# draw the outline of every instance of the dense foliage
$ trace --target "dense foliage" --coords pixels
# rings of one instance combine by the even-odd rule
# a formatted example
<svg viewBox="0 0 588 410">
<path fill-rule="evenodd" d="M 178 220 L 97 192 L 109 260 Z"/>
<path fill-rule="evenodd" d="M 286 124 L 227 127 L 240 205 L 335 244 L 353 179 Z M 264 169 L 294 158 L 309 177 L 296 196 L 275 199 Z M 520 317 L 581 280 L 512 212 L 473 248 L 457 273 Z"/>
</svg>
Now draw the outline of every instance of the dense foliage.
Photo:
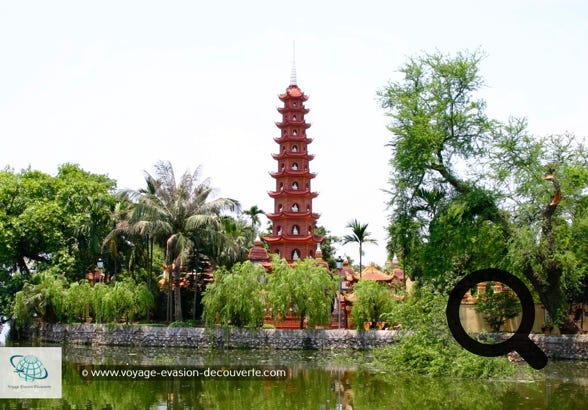
<svg viewBox="0 0 588 410">
<path fill-rule="evenodd" d="M 285 260 L 275 257 L 272 264 L 272 273 L 268 276 L 267 291 L 268 304 L 274 317 L 284 318 L 288 315 L 298 315 L 300 319 L 300 328 L 303 328 L 305 319 L 309 327 L 328 324 L 337 287 L 337 281 L 324 266 L 317 265 L 313 259 L 309 258 L 297 262 L 291 266 Z"/>
<path fill-rule="evenodd" d="M 538 298 L 563 332 L 575 332 L 578 328 L 567 319 L 569 296 L 584 286 L 588 271 L 586 256 L 588 157 L 584 146 L 569 134 L 541 137 L 530 136 L 524 119 L 512 119 L 506 124 L 490 118 L 485 113 L 486 103 L 476 95 L 484 84 L 478 68 L 483 55 L 478 52 L 446 56 L 439 53 L 412 58 L 401 68 L 402 80 L 391 83 L 378 94 L 391 119 L 390 130 L 393 135 L 389 143 L 392 150 L 391 207 L 393 212 L 390 228 L 390 252 L 401 255 L 408 275 L 433 284 L 446 292 L 465 274 L 481 268 L 496 267 L 511 271 L 532 286 Z"/>
<path fill-rule="evenodd" d="M 0 172 L 0 270 L 11 273 L 20 272 L 24 274 L 56 266 L 71 279 L 80 279 L 88 269 L 94 267 L 101 251 L 101 242 L 110 229 L 111 223 L 110 216 L 115 204 L 113 193 L 115 182 L 105 176 L 92 174 L 83 170 L 76 165 L 66 164 L 59 168 L 56 177 L 29 169 L 16 173 L 8 169 Z"/>
<path fill-rule="evenodd" d="M 212 327 L 218 324 L 225 326 L 230 325 L 240 327 L 262 327 L 265 314 L 265 299 L 262 291 L 266 275 L 265 269 L 258 265 L 254 265 L 249 261 L 237 263 L 229 270 L 220 267 L 215 273 L 215 282 L 207 286 L 203 298 L 204 312 L 203 316 L 207 327 Z"/>
<path fill-rule="evenodd" d="M 116 238 L 125 239 L 129 238 L 139 241 L 145 238 L 165 250 L 165 267 L 172 275 L 167 288 L 169 302 L 173 286 L 173 318 L 180 323 L 183 319 L 181 298 L 180 277 L 182 269 L 201 270 L 206 259 L 226 257 L 226 253 L 234 250 L 233 262 L 243 256 L 246 248 L 235 240 L 232 234 L 236 227 L 228 217 L 222 215 L 222 211 L 236 211 L 239 207 L 238 201 L 227 198 L 212 198 L 213 189 L 208 179 L 202 180 L 199 168 L 192 173 L 186 172 L 177 180 L 171 163 L 160 161 L 155 166 L 154 176 L 146 172 L 146 189 L 124 192 L 123 197 L 128 203 L 118 217 L 118 222 L 105 241 Z M 172 304 L 167 303 L 167 320 L 172 321 Z"/>
<path fill-rule="evenodd" d="M 383 316 L 391 311 L 395 302 L 393 292 L 387 284 L 383 284 L 376 281 L 366 280 L 360 280 L 354 287 L 354 295 L 356 299 L 352 307 L 351 315 L 354 326 L 359 330 L 362 330 L 365 322 L 372 322 L 372 325 L 379 321 L 383 321 Z"/>
<path fill-rule="evenodd" d="M 398 343 L 375 351 L 376 360 L 389 371 L 394 373 L 427 375 L 434 376 L 449 376 L 469 378 L 485 378 L 512 375 L 517 371 L 505 357 L 489 358 L 475 355 L 462 348 L 453 338 L 446 323 L 445 308 L 447 301 L 445 296 L 427 287 L 417 287 L 414 291 L 408 294 L 404 302 L 394 304 L 390 313 L 383 315 L 387 321 L 400 323 L 402 327 L 402 337 Z"/>
<path fill-rule="evenodd" d="M 275 257 L 272 264 L 271 274 L 267 274 L 264 268 L 248 261 L 236 264 L 231 269 L 221 268 L 215 272 L 215 282 L 207 287 L 203 297 L 205 325 L 212 328 L 218 324 L 244 327 L 261 327 L 267 310 L 273 318 L 283 319 L 290 315 L 300 318 L 300 328 L 304 327 L 305 320 L 309 327 L 328 324 L 338 282 L 333 278 L 325 267 L 317 265 L 315 260 L 309 258 L 290 265 L 285 260 Z"/>
<path fill-rule="evenodd" d="M 48 322 L 84 322 L 90 320 L 96 323 L 113 323 L 123 321 L 127 322 L 146 317 L 153 306 L 155 299 L 144 283 L 138 284 L 129 278 L 111 284 L 97 283 L 93 286 L 86 280 L 75 282 L 69 284 L 65 277 L 50 271 L 46 271 L 36 275 L 24 285 L 23 289 L 16 293 L 14 311 L 17 325 L 21 326 L 35 318 Z"/>
</svg>

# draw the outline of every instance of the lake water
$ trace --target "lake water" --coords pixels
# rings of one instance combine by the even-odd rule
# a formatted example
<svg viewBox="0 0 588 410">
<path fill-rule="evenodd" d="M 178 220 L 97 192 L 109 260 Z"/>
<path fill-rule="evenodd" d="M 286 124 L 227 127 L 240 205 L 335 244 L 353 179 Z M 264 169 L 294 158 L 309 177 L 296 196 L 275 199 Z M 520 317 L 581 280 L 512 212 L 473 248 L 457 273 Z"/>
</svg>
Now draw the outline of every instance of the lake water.
<svg viewBox="0 0 588 410">
<path fill-rule="evenodd" d="M 71 346 L 63 348 L 63 398 L 59 400 L 0 400 L 1 409 L 257 409 L 431 409 L 584 409 L 588 408 L 588 362 L 551 362 L 543 371 L 545 378 L 533 382 L 465 380 L 421 377 L 403 377 L 371 371 L 364 364 L 369 353 L 353 352 L 281 351 L 247 351 L 205 352 L 184 348 L 141 348 Z M 248 368 L 269 369 L 286 369 L 287 377 L 277 379 L 235 379 L 186 378 L 131 379 L 119 377 L 105 379 L 81 377 L 82 370 L 117 369 L 121 364 L 124 368 L 147 369 L 155 365 L 157 369 L 197 368 L 201 370 L 207 368 L 244 369 Z"/>
</svg>

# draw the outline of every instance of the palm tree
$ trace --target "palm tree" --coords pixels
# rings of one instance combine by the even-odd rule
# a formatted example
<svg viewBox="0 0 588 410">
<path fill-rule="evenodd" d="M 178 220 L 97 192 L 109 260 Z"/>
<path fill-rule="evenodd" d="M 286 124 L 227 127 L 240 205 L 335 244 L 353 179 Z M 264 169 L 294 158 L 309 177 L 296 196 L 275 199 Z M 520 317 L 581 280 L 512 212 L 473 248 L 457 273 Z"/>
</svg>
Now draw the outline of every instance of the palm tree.
<svg viewBox="0 0 588 410">
<path fill-rule="evenodd" d="M 344 245 L 351 242 L 357 242 L 359 245 L 359 266 L 360 276 L 361 278 L 362 266 L 363 243 L 372 243 L 377 244 L 377 240 L 368 237 L 372 234 L 367 231 L 368 224 L 361 224 L 356 218 L 346 225 L 347 228 L 351 228 L 353 234 L 349 235 L 345 235 L 343 238 L 343 243 Z"/>
<path fill-rule="evenodd" d="M 247 225 L 246 221 L 230 216 L 223 216 L 219 221 L 222 228 L 220 232 L 220 236 L 216 242 L 217 246 L 211 253 L 214 261 L 217 265 L 229 268 L 236 263 L 246 260 L 249 249 L 252 247 L 255 236 L 255 232 Z"/>
<path fill-rule="evenodd" d="M 244 214 L 249 216 L 251 220 L 251 227 L 252 231 L 256 233 L 257 231 L 257 226 L 261 223 L 260 219 L 258 215 L 266 213 L 256 205 L 252 205 L 248 210 L 243 211 Z"/>
<path fill-rule="evenodd" d="M 234 211 L 238 210 L 239 204 L 236 200 L 225 198 L 210 199 L 213 190 L 208 179 L 200 180 L 200 171 L 198 167 L 193 173 L 185 172 L 177 182 L 171 162 L 156 162 L 154 175 L 145 172 L 147 189 L 129 193 L 130 197 L 135 199 L 135 203 L 127 223 L 132 232 L 153 238 L 165 249 L 165 259 L 166 267 L 171 273 L 174 284 L 174 321 L 182 321 L 180 285 L 180 270 L 200 255 L 199 250 L 205 248 L 205 244 L 220 238 L 221 225 L 219 221 L 222 212 L 227 210 Z M 171 283 L 168 285 L 167 321 L 171 321 L 172 314 L 171 297 Z"/>
</svg>

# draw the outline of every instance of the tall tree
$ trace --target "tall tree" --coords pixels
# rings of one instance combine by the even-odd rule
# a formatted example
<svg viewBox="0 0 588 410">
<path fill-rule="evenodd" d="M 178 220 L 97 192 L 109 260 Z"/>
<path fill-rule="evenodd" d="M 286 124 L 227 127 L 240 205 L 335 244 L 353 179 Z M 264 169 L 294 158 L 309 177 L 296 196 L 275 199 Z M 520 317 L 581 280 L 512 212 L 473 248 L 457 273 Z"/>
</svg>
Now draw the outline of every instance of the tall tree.
<svg viewBox="0 0 588 410">
<path fill-rule="evenodd" d="M 252 205 L 249 209 L 243 211 L 243 214 L 247 215 L 251 220 L 251 230 L 255 233 L 257 233 L 258 226 L 261 222 L 259 216 L 260 215 L 265 215 L 265 212 L 256 205 Z"/>
<path fill-rule="evenodd" d="M 566 249 L 573 237 L 570 232 L 582 213 L 576 211 L 588 185 L 585 148 L 564 136 L 539 139 L 528 135 L 525 121 L 516 119 L 503 123 L 488 118 L 485 112 L 486 103 L 475 95 L 484 84 L 478 70 L 483 54 L 465 52 L 451 57 L 439 53 L 412 58 L 400 70 L 404 77 L 401 81 L 391 83 L 378 93 L 391 119 L 390 129 L 393 135 L 388 145 L 392 148 L 391 206 L 394 211 L 390 227 L 391 249 L 403 255 L 409 275 L 436 283 L 447 290 L 465 273 L 484 267 L 494 266 L 512 270 L 531 284 L 553 318 L 558 321 L 563 331 L 573 331 L 574 326 L 566 319 L 564 296 L 566 286 L 577 286 L 578 274 L 571 274 L 571 266 L 578 266 L 578 258 Z"/>
<path fill-rule="evenodd" d="M 367 231 L 368 224 L 361 224 L 356 218 L 347 224 L 346 227 L 352 230 L 352 235 L 345 235 L 343 238 L 343 245 L 351 242 L 355 242 L 359 244 L 359 270 L 361 276 L 362 268 L 363 243 L 372 243 L 376 244 L 377 243 L 376 239 L 370 238 L 371 233 Z"/>
<path fill-rule="evenodd" d="M 155 237 L 165 250 L 167 268 L 172 274 L 174 289 L 174 320 L 179 321 L 183 319 L 181 304 L 180 281 L 180 272 L 183 267 L 187 268 L 190 263 L 197 262 L 201 250 L 208 246 L 210 242 L 218 239 L 221 228 L 220 218 L 223 211 L 235 211 L 240 206 L 236 200 L 225 198 L 212 199 L 213 190 L 208 179 L 201 180 L 199 167 L 193 173 L 185 172 L 177 182 L 171 162 L 159 162 L 154 165 L 155 171 L 154 175 L 146 173 L 147 190 L 128 192 L 136 202 L 128 221 L 130 230 Z M 167 319 L 171 320 L 171 306 L 168 305 Z"/>
<path fill-rule="evenodd" d="M 504 208 L 510 213 L 513 228 L 510 237 L 508 258 L 514 270 L 521 272 L 537 292 L 542 303 L 563 333 L 575 333 L 579 329 L 569 317 L 568 297 L 579 290 L 588 277 L 588 267 L 586 253 L 588 227 L 588 154 L 585 147 L 572 135 L 568 134 L 538 138 L 527 135 L 524 131 L 524 124 L 509 124 L 509 132 L 501 133 L 497 138 L 500 149 L 495 151 L 492 165 L 496 181 L 500 184 L 505 197 Z M 506 172 L 506 162 L 517 164 Z"/>
<path fill-rule="evenodd" d="M 57 266 L 60 271 L 76 278 L 82 278 L 87 268 L 94 267 L 100 253 L 100 245 L 102 238 L 110 228 L 110 214 L 115 202 L 112 192 L 116 183 L 105 176 L 93 174 L 82 170 L 78 165 L 66 164 L 59 168 L 56 177 L 29 169 L 16 173 L 8 169 L 0 172 L 0 269 L 29 273 L 34 265 L 38 270 Z"/>
</svg>

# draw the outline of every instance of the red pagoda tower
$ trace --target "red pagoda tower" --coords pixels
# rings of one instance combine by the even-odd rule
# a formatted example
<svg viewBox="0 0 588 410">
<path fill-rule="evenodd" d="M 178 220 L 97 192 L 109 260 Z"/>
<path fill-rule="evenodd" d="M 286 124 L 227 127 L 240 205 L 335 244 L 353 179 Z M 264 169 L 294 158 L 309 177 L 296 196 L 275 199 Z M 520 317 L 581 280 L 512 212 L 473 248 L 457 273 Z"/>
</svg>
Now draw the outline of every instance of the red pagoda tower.
<svg viewBox="0 0 588 410">
<path fill-rule="evenodd" d="M 282 121 L 275 123 L 281 132 L 280 137 L 274 139 L 279 146 L 279 154 L 271 154 L 277 163 L 277 171 L 269 173 L 276 180 L 275 191 L 269 192 L 270 197 L 274 199 L 274 212 L 266 215 L 272 222 L 272 235 L 264 237 L 270 248 L 270 253 L 275 253 L 289 262 L 315 256 L 315 249 L 322 239 L 314 234 L 315 223 L 319 217 L 318 213 L 313 213 L 312 200 L 319 194 L 311 191 L 311 180 L 317 175 L 309 171 L 309 165 L 314 156 L 308 153 L 307 147 L 313 140 L 307 137 L 306 131 L 311 125 L 306 123 L 304 117 L 309 111 L 303 104 L 309 98 L 301 91 L 296 82 L 295 68 L 293 67 L 289 86 L 284 93 L 279 95 L 279 99 L 285 104 L 277 110 L 282 116 Z"/>
</svg>

